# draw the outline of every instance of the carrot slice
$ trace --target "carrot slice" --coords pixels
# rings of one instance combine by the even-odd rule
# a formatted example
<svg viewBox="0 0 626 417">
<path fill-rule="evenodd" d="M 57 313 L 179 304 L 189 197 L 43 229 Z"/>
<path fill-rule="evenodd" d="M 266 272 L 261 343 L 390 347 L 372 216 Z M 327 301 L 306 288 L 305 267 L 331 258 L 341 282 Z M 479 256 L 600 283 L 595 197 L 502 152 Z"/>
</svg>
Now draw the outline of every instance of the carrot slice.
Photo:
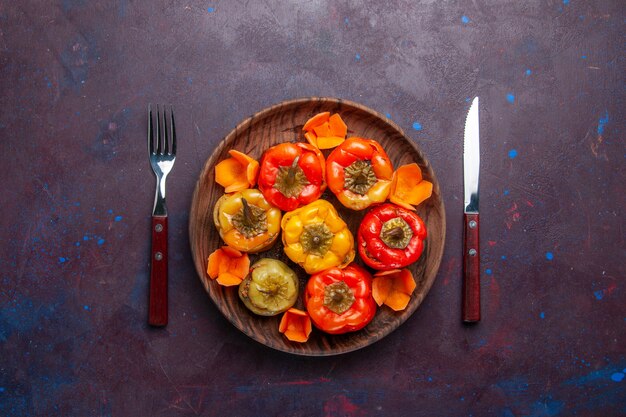
<svg viewBox="0 0 626 417">
<path fill-rule="evenodd" d="M 238 250 L 229 246 L 224 246 L 221 248 L 225 255 L 226 255 L 232 258 L 242 257 L 243 256 L 242 252 L 241 252 Z"/>
<path fill-rule="evenodd" d="M 314 132 L 306 132 L 304 135 L 304 136 L 309 143 L 314 146 L 317 147 L 317 138 Z"/>
<path fill-rule="evenodd" d="M 385 276 L 381 277 L 373 278 L 372 285 L 372 294 L 374 299 L 379 306 L 382 306 L 389 295 L 391 291 L 393 282 L 392 280 Z"/>
<path fill-rule="evenodd" d="M 318 138 L 322 137 L 326 137 L 333 136 L 330 126 L 328 122 L 325 122 L 321 124 L 314 127 L 313 128 L 314 133 L 315 133 Z"/>
<path fill-rule="evenodd" d="M 213 279 L 217 278 L 219 274 L 219 266 L 221 262 L 220 256 L 221 252 L 218 250 L 210 254 L 210 255 L 208 259 L 208 263 L 207 272 L 210 278 Z"/>
<path fill-rule="evenodd" d="M 328 121 L 330 116 L 330 112 L 323 112 L 317 114 L 312 117 L 304 124 L 303 129 L 305 131 L 311 131 L 314 127 L 319 125 Z"/>
<path fill-rule="evenodd" d="M 226 192 L 224 193 L 231 193 L 244 190 L 245 189 L 249 188 L 249 184 L 246 180 L 246 182 L 236 182 L 229 185 L 225 187 L 224 191 Z"/>
<path fill-rule="evenodd" d="M 412 204 L 416 206 L 427 199 L 432 195 L 433 184 L 430 181 L 422 180 L 416 187 L 411 196 L 411 200 L 408 200 L 410 204 Z"/>
<path fill-rule="evenodd" d="M 279 332 L 284 334 L 286 338 L 291 341 L 303 343 L 307 341 L 312 330 L 312 325 L 311 320 L 307 312 L 295 308 L 291 308 L 286 311 L 281 319 L 279 326 Z"/>
<path fill-rule="evenodd" d="M 372 284 L 372 294 L 376 302 L 379 306 L 383 304 L 387 305 L 395 311 L 400 311 L 406 308 L 416 287 L 416 284 L 410 269 L 402 269 L 376 274 Z"/>
<path fill-rule="evenodd" d="M 332 135 L 332 136 L 336 136 L 340 137 L 345 138 L 347 134 L 347 126 L 338 113 L 336 113 L 329 117 L 329 125 Z"/>
<path fill-rule="evenodd" d="M 207 273 L 211 279 L 216 279 L 219 284 L 226 286 L 231 286 L 238 285 L 249 274 L 250 262 L 248 255 L 237 250 L 224 245 L 209 255 L 208 260 Z"/>
<path fill-rule="evenodd" d="M 345 141 L 345 138 L 334 136 L 330 136 L 328 137 L 318 137 L 317 140 L 317 147 L 320 149 L 328 149 L 333 148 L 339 145 Z"/>
<path fill-rule="evenodd" d="M 234 158 L 239 161 L 242 165 L 246 165 L 251 162 L 255 161 L 254 159 L 242 152 L 232 149 L 230 151 L 229 149 L 229 154 Z"/>
<path fill-rule="evenodd" d="M 256 182 L 256 178 L 259 168 L 258 162 L 249 156 L 241 152 L 234 150 L 229 150 L 231 157 L 218 163 L 215 168 L 215 181 L 224 187 L 226 193 L 238 191 L 248 188 L 253 187 Z"/>
<path fill-rule="evenodd" d="M 225 286 L 235 286 L 239 285 L 242 281 L 243 279 L 235 275 L 228 272 L 224 272 L 218 276 L 217 281 L 220 285 Z"/>
<path fill-rule="evenodd" d="M 415 207 L 432 195 L 432 183 L 423 180 L 421 170 L 415 162 L 411 164 L 402 165 L 394 172 L 389 199 L 391 202 L 411 210 L 415 210 Z"/>
</svg>

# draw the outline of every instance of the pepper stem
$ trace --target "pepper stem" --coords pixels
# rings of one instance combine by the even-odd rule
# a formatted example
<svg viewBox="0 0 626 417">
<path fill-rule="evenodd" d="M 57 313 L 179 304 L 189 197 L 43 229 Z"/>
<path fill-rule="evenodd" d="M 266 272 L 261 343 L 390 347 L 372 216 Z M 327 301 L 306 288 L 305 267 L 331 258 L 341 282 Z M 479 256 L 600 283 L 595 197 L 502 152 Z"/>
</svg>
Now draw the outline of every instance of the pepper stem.
<svg viewBox="0 0 626 417">
<path fill-rule="evenodd" d="M 296 174 L 298 166 L 298 164 L 300 156 L 298 156 L 293 160 L 292 164 L 289 169 L 288 173 L 288 177 L 287 182 L 288 180 L 289 185 L 293 185 L 295 182 L 296 178 Z"/>
<path fill-rule="evenodd" d="M 379 237 L 388 247 L 398 249 L 405 249 L 410 242 L 413 236 L 413 231 L 407 222 L 400 217 L 395 217 L 383 223 Z"/>
<path fill-rule="evenodd" d="M 241 199 L 242 203 L 243 220 L 248 226 L 254 223 L 255 223 L 256 219 L 246 199 L 242 197 Z"/>
</svg>

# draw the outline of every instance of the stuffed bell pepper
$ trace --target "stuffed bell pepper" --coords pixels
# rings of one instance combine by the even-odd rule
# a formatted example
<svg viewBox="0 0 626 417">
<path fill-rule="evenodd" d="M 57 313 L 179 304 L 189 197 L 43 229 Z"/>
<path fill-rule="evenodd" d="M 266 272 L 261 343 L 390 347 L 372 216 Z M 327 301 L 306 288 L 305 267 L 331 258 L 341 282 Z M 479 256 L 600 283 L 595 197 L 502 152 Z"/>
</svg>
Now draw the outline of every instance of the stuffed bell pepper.
<svg viewBox="0 0 626 417">
<path fill-rule="evenodd" d="M 265 151 L 261 160 L 258 181 L 258 187 L 269 203 L 285 211 L 290 211 L 317 200 L 326 188 L 325 171 L 325 162 L 324 157 L 320 151 L 312 145 L 303 143 L 283 143 L 272 147 Z"/>
<path fill-rule="evenodd" d="M 285 213 L 281 223 L 283 244 L 286 255 L 294 262 L 303 267 L 309 275 L 333 267 L 345 267 L 355 258 L 354 239 L 346 224 L 339 216 L 333 205 L 327 201 L 320 199 L 298 209 Z"/>
<path fill-rule="evenodd" d="M 242 252 L 255 253 L 269 248 L 276 240 L 280 232 L 281 211 L 268 203 L 261 192 L 256 189 L 246 189 L 239 192 L 223 195 L 217 202 L 214 208 L 213 215 L 215 225 L 223 241 L 229 246 Z"/>
<path fill-rule="evenodd" d="M 396 205 L 387 203 L 371 209 L 364 217 L 358 230 L 358 248 L 361 259 L 370 267 L 379 270 L 387 270 L 405 267 L 414 262 L 421 256 L 427 234 L 426 228 L 421 218 L 414 212 Z"/>
<path fill-rule="evenodd" d="M 372 294 L 372 278 L 368 271 L 353 263 L 343 269 L 333 268 L 326 270 L 311 276 L 307 284 L 304 296 L 307 310 L 315 326 L 326 333 L 337 334 L 356 331 L 366 326 L 374 317 L 377 306 Z"/>
<path fill-rule="evenodd" d="M 333 150 L 326 161 L 327 181 L 330 189 L 344 206 L 356 210 L 362 210 L 375 203 L 383 203 L 389 195 L 393 173 L 393 166 L 388 156 L 379 143 L 373 140 L 354 137 L 346 140 Z"/>
</svg>

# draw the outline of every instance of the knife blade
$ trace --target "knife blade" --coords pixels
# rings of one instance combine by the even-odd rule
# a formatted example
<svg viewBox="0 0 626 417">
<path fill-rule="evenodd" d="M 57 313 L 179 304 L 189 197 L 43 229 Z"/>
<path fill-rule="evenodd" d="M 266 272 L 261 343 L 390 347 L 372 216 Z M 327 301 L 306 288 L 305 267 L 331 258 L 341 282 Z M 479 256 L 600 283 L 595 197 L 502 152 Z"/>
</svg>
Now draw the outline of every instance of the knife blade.
<svg viewBox="0 0 626 417">
<path fill-rule="evenodd" d="M 464 172 L 464 219 L 463 258 L 463 285 L 462 318 L 465 323 L 478 322 L 480 318 L 480 261 L 479 238 L 479 179 L 480 157 L 479 132 L 479 97 L 474 97 L 466 118 L 464 136 L 463 164 Z"/>
</svg>

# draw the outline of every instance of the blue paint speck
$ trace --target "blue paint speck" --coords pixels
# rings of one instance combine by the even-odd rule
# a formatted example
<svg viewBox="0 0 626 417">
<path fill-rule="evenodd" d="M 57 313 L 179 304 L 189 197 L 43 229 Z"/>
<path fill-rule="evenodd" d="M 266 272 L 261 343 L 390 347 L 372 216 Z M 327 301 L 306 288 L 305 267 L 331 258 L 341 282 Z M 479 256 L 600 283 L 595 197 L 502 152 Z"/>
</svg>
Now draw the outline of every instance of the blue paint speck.
<svg viewBox="0 0 626 417">
<path fill-rule="evenodd" d="M 506 260 L 507 259 L 505 255 L 502 255 L 501 258 L 502 260 Z"/>
<path fill-rule="evenodd" d="M 83 306 L 84 310 L 90 311 L 88 310 L 90 310 L 90 306 L 86 305 Z"/>
<path fill-rule="evenodd" d="M 58 259 L 60 263 L 63 263 L 67 261 L 68 260 L 64 257 L 59 257 Z"/>
<path fill-rule="evenodd" d="M 412 126 L 414 130 L 419 131 L 422 129 L 422 125 L 418 122 L 414 122 Z"/>
<path fill-rule="evenodd" d="M 598 124 L 597 131 L 598 135 L 602 135 L 604 133 L 605 127 L 608 123 L 609 122 L 609 118 L 608 111 L 605 110 L 605 115 L 598 120 Z"/>
<path fill-rule="evenodd" d="M 543 319 L 545 318 L 545 314 L 544 312 L 540 312 L 539 316 L 542 320 Z"/>
<path fill-rule="evenodd" d="M 349 24 L 349 19 L 347 16 L 345 19 L 344 17 L 344 22 L 346 25 Z"/>
<path fill-rule="evenodd" d="M 76 246 L 80 246 L 81 242 L 80 244 L 80 241 L 77 241 L 75 244 Z"/>
<path fill-rule="evenodd" d="M 105 239 L 101 238 L 99 240 L 98 238 L 97 244 L 99 245 L 103 245 L 105 243 Z"/>
<path fill-rule="evenodd" d="M 467 16 L 463 15 L 461 18 L 461 22 L 464 24 L 468 24 L 470 21 L 470 20 Z"/>
<path fill-rule="evenodd" d="M 0 387 L 0 392 L 4 392 L 5 390 L 5 388 L 4 387 Z"/>
<path fill-rule="evenodd" d="M 356 53 L 355 58 L 356 61 L 360 61 L 361 59 L 361 57 L 359 53 Z"/>
<path fill-rule="evenodd" d="M 503 194 L 506 196 L 510 194 L 510 191 L 507 189 L 503 191 Z"/>
<path fill-rule="evenodd" d="M 113 219 L 117 222 L 121 221 L 123 217 L 120 215 L 117 216 Z"/>
<path fill-rule="evenodd" d="M 514 103 L 515 101 L 515 95 L 511 93 L 508 93 L 506 97 L 507 101 L 510 103 Z"/>
<path fill-rule="evenodd" d="M 465 100 L 466 102 L 470 102 L 471 101 L 471 97 L 467 97 Z"/>
<path fill-rule="evenodd" d="M 596 299 L 600 300 L 603 299 L 604 295 L 604 291 L 602 290 L 596 290 L 598 291 L 594 291 L 594 295 Z"/>
<path fill-rule="evenodd" d="M 189 85 L 193 84 L 193 78 L 191 77 L 187 77 L 187 82 Z"/>
<path fill-rule="evenodd" d="M 587 55 L 583 55 L 582 54 L 581 59 L 587 59 Z"/>
<path fill-rule="evenodd" d="M 552 252 L 546 252 L 545 256 L 547 260 L 553 260 L 554 256 Z"/>
<path fill-rule="evenodd" d="M 532 74 L 532 70 L 531 69 L 527 69 L 525 72 L 526 75 L 529 76 Z"/>
<path fill-rule="evenodd" d="M 216 10 L 212 7 L 208 7 L 207 10 L 208 13 L 212 13 Z"/>
<path fill-rule="evenodd" d="M 570 2 L 570 0 L 563 0 L 563 4 L 566 5 L 568 5 Z"/>
<path fill-rule="evenodd" d="M 112 209 L 108 209 L 107 212 L 108 214 L 112 214 L 113 212 L 113 210 Z"/>
<path fill-rule="evenodd" d="M 83 240 L 85 241 L 89 240 L 89 236 L 85 235 L 84 234 Z"/>
<path fill-rule="evenodd" d="M 620 382 L 624 379 L 625 375 L 624 373 L 620 372 L 616 372 L 611 375 L 611 379 L 615 382 Z"/>
<path fill-rule="evenodd" d="M 433 380 L 433 378 L 429 376 L 428 378 L 427 378 L 429 382 L 432 382 Z"/>
<path fill-rule="evenodd" d="M 486 269 L 485 272 L 487 275 L 491 275 L 492 274 L 492 270 L 490 269 Z"/>
<path fill-rule="evenodd" d="M 386 113 L 385 116 L 389 119 L 391 119 L 391 114 L 390 113 Z"/>
<path fill-rule="evenodd" d="M 508 155 L 510 159 L 515 159 L 517 157 L 518 153 L 516 149 L 511 149 L 510 151 L 509 149 Z"/>
</svg>

